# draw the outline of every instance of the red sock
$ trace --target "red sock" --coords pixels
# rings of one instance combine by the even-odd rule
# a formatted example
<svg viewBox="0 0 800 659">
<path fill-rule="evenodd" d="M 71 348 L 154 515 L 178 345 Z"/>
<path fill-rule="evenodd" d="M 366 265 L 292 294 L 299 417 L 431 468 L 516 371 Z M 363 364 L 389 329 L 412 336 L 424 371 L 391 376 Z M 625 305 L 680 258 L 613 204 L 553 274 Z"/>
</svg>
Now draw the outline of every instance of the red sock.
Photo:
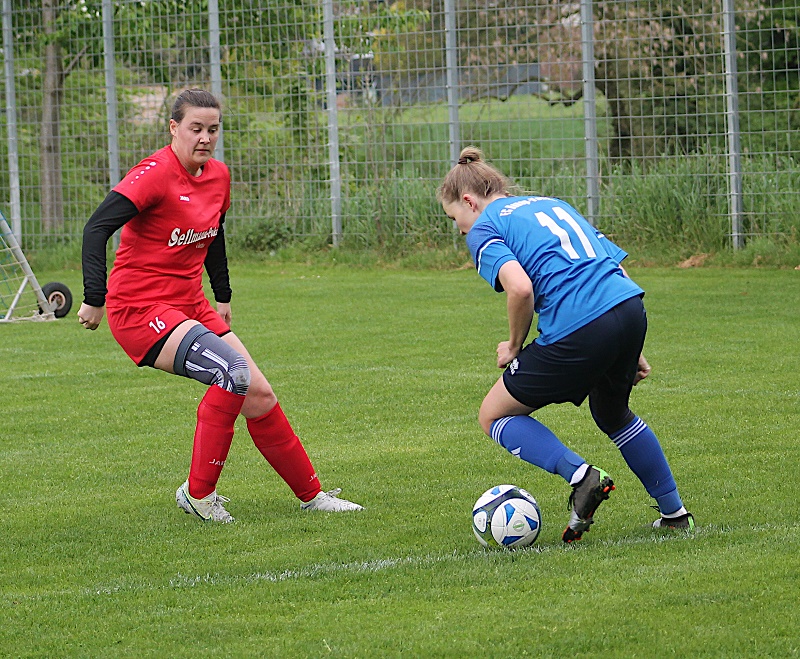
<svg viewBox="0 0 800 659">
<path fill-rule="evenodd" d="M 193 498 L 203 498 L 212 493 L 215 489 L 230 448 L 234 432 L 234 424 L 244 402 L 245 397 L 225 390 L 213 384 L 208 390 L 198 406 L 197 419 L 189 478 L 189 492 Z"/>
<path fill-rule="evenodd" d="M 259 417 L 247 420 L 247 426 L 255 445 L 273 468 L 289 486 L 297 497 L 305 502 L 310 500 L 321 491 L 320 482 L 301 442 L 292 429 L 279 404 L 276 404 L 270 411 Z"/>
</svg>

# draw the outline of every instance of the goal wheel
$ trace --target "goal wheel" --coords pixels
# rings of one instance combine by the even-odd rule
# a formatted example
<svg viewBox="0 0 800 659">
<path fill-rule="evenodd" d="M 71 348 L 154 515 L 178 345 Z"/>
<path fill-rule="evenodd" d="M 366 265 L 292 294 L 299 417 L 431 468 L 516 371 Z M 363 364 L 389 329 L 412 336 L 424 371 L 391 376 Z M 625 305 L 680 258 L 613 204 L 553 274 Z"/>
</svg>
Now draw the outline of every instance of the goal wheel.
<svg viewBox="0 0 800 659">
<path fill-rule="evenodd" d="M 62 318 L 68 314 L 72 305 L 72 295 L 70 289 L 64 284 L 57 282 L 51 282 L 42 286 L 42 291 L 45 297 L 51 305 L 54 305 L 54 314 L 56 318 Z"/>
</svg>

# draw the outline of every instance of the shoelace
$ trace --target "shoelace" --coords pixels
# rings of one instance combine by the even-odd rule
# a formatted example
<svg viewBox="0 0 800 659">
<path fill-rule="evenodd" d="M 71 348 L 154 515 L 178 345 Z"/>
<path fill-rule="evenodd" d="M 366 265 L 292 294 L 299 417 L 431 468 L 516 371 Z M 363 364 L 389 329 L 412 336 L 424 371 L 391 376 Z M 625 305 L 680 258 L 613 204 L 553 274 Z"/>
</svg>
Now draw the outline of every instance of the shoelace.
<svg viewBox="0 0 800 659">
<path fill-rule="evenodd" d="M 224 509 L 223 503 L 227 503 L 231 500 L 224 496 L 216 494 L 214 499 L 211 503 L 211 507 L 223 507 Z"/>
<path fill-rule="evenodd" d="M 582 481 L 574 486 L 568 500 L 567 510 L 570 511 L 573 509 L 577 490 L 579 486 L 583 483 L 583 479 Z"/>
<path fill-rule="evenodd" d="M 590 472 L 591 466 L 584 476 L 579 482 L 572 485 L 572 491 L 570 494 L 568 501 L 567 510 L 570 511 L 574 508 L 574 502 L 576 494 L 578 488 L 583 484 Z"/>
<path fill-rule="evenodd" d="M 221 495 L 216 494 L 214 499 L 211 503 L 212 517 L 217 518 L 217 517 L 222 518 L 218 521 L 225 521 L 233 519 L 232 515 L 225 509 L 223 504 L 229 502 L 230 499 Z"/>
<path fill-rule="evenodd" d="M 568 511 L 571 511 L 573 508 L 574 499 L 575 495 L 575 490 L 573 487 L 573 491 L 570 494 L 568 501 L 567 508 Z"/>
</svg>

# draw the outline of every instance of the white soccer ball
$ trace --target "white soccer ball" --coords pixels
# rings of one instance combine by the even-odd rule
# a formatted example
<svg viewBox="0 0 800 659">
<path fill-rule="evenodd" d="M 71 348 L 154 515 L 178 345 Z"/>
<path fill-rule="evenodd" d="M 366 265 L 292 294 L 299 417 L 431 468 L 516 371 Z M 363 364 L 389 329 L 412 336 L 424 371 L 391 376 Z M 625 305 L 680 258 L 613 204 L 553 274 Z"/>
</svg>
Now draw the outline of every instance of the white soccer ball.
<svg viewBox="0 0 800 659">
<path fill-rule="evenodd" d="M 474 533 L 478 541 L 485 547 L 518 548 L 531 545 L 538 537 L 541 527 L 541 515 L 539 507 L 534 497 L 524 489 L 508 484 L 496 486 L 486 491 L 476 502 L 473 508 L 472 524 Z"/>
</svg>

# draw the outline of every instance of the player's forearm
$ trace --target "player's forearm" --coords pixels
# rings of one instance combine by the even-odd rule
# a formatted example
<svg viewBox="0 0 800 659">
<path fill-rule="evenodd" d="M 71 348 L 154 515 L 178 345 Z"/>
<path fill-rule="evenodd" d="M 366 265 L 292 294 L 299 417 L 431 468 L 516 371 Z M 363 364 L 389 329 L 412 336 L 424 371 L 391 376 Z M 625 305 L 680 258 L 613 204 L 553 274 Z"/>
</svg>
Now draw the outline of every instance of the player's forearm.
<svg viewBox="0 0 800 659">
<path fill-rule="evenodd" d="M 534 310 L 534 298 L 531 290 L 530 294 L 522 293 L 515 293 L 511 292 L 507 293 L 507 304 L 509 328 L 509 346 L 518 350 L 522 348 L 524 342 L 529 333 L 532 322 Z"/>
<path fill-rule="evenodd" d="M 507 307 L 509 327 L 509 348 L 516 351 L 520 350 L 529 332 L 534 312 L 534 296 L 532 283 L 528 275 L 517 260 L 509 260 L 500 267 L 498 278 L 507 296 Z"/>
</svg>

